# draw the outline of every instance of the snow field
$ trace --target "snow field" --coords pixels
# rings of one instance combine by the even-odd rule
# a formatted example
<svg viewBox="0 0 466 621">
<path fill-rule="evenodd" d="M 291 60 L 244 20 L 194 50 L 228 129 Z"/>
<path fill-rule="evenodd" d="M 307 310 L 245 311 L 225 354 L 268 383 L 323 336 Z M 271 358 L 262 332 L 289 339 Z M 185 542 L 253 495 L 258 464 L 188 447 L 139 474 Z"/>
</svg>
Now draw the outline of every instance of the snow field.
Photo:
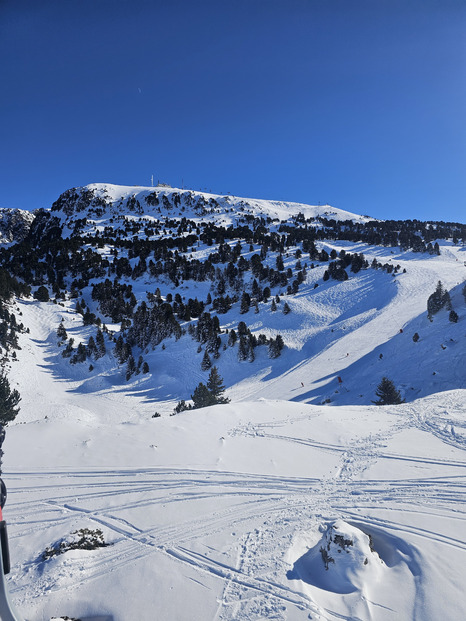
<svg viewBox="0 0 466 621">
<path fill-rule="evenodd" d="M 9 579 L 13 599 L 28 621 L 45 620 L 58 615 L 112 614 L 116 620 L 165 618 L 182 619 L 338 619 L 436 619 L 441 610 L 449 619 L 463 619 L 466 609 L 460 578 L 466 552 L 462 503 L 465 487 L 464 437 L 459 433 L 465 427 L 464 391 L 454 391 L 404 405 L 388 407 L 327 407 L 265 399 L 210 408 L 159 419 L 148 418 L 153 406 L 136 394 L 128 398 L 118 391 L 76 392 L 79 382 L 71 379 L 45 383 L 53 368 L 39 360 L 49 355 L 47 341 L 37 338 L 51 317 L 40 316 L 32 327 L 30 348 L 23 346 L 18 363 L 11 363 L 23 397 L 23 413 L 8 430 L 4 471 L 10 494 L 5 512 L 9 527 L 13 569 Z M 342 577 L 334 580 L 309 552 L 322 539 L 322 528 L 339 518 L 373 536 L 377 552 L 386 564 L 380 571 L 362 571 L 356 563 L 347 567 L 346 593 L 341 593 Z M 110 546 L 93 551 L 72 551 L 44 562 L 40 557 L 45 548 L 76 529 L 101 528 Z M 39 386 L 46 386 L 49 398 L 37 401 L 34 416 L 27 417 Z M 57 318 L 62 310 L 50 304 L 46 311 Z M 455 435 L 444 436 L 446 428 L 459 430 Z M 36 306 L 23 307 L 34 316 Z M 421 444 L 416 433 L 426 436 Z"/>
</svg>

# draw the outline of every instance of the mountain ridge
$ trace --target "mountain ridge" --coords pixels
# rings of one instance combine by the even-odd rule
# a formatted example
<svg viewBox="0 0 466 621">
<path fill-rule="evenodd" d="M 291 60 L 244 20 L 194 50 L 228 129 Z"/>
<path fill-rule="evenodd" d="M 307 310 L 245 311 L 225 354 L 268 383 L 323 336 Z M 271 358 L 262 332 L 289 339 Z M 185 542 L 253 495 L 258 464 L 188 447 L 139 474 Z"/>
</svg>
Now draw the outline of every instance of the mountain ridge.
<svg viewBox="0 0 466 621">
<path fill-rule="evenodd" d="M 238 216 L 249 214 L 264 215 L 275 218 L 296 215 L 301 211 L 306 218 L 317 218 L 322 217 L 366 222 L 373 219 L 366 216 L 361 216 L 328 206 L 314 206 L 300 203 L 237 197 L 230 195 L 220 195 L 194 190 L 174 188 L 165 185 L 152 187 L 136 186 L 123 186 L 101 183 L 95 183 L 65 191 L 52 205 L 51 211 L 63 211 L 69 215 L 76 211 L 79 213 L 87 208 L 97 208 L 107 206 L 120 213 L 136 211 L 140 215 L 152 215 L 155 207 L 159 207 L 158 214 L 173 210 L 173 214 L 186 216 L 185 211 L 192 209 L 194 215 L 208 217 L 219 213 L 224 216 L 233 209 L 242 212 Z M 164 202 L 163 196 L 167 198 L 168 204 Z M 165 211 L 161 211 L 165 206 Z"/>
</svg>

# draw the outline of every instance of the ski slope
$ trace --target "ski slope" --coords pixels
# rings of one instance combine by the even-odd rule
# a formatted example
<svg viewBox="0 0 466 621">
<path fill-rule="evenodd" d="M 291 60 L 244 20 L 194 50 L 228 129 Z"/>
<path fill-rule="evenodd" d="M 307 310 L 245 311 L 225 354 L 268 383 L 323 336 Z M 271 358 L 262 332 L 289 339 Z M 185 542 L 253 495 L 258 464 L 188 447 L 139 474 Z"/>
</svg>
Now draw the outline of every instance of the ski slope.
<svg viewBox="0 0 466 621">
<path fill-rule="evenodd" d="M 205 382 L 208 374 L 200 369 L 203 352 L 188 334 L 143 352 L 151 373 L 134 375 L 128 380 L 112 351 L 118 326 L 107 321 L 106 356 L 74 366 L 62 356 L 56 332 L 61 321 L 75 344 L 86 343 L 97 327 L 83 324 L 74 299 L 43 303 L 32 298 L 17 300 L 11 309 L 29 331 L 21 334 L 17 357 L 4 360 L 11 385 L 22 394 L 20 415 L 8 426 L 2 472 L 10 494 L 4 513 L 9 529 L 12 569 L 7 579 L 13 600 L 27 621 L 110 615 L 117 621 L 225 621 L 378 620 L 459 621 L 466 618 L 463 578 L 466 555 L 466 373 L 464 369 L 466 306 L 462 291 L 466 277 L 465 248 L 441 239 L 439 257 L 362 243 L 318 241 L 328 251 L 362 253 L 368 261 L 401 266 L 395 274 L 371 268 L 351 273 L 347 281 L 322 280 L 327 263 L 309 267 L 296 295 L 281 293 L 277 311 L 272 312 L 269 300 L 241 315 L 239 301 L 220 317 L 222 346 L 216 362 L 231 403 L 170 416 L 178 400 L 189 400 L 198 382 Z M 167 216 L 233 224 L 241 213 L 270 218 L 270 226 L 301 211 L 306 218 L 359 219 L 353 214 L 336 209 L 185 192 L 175 210 L 143 201 L 155 189 L 95 184 L 87 186 L 98 200 L 79 212 L 75 198 L 52 212 L 72 235 L 78 217 L 92 233 L 140 216 L 162 222 Z M 238 362 L 237 347 L 227 347 L 228 333 L 244 320 L 255 335 L 282 336 L 286 345 L 278 359 L 269 359 L 266 347 L 257 346 L 254 362 Z M 85 528 L 102 530 L 108 546 L 92 550 L 73 550 L 44 560 L 44 551 Z M 425 304 L 440 279 L 449 292 L 459 322 L 450 323 L 446 309 L 428 319 Z M 175 291 L 172 281 L 145 273 L 137 279 L 128 278 L 138 302 L 159 287 L 162 298 Z M 393 381 L 407 403 L 396 406 L 374 407 L 375 389 L 384 375 Z M 187 301 L 190 297 L 204 300 L 215 289 L 210 281 L 184 281 L 175 289 Z M 80 292 L 92 312 L 101 313 L 91 294 L 92 282 Z M 200 243 L 187 253 L 204 261 L 212 249 Z M 285 269 L 296 267 L 296 249 L 289 247 L 283 257 Z M 182 190 L 158 187 L 157 194 L 171 197 Z M 245 257 L 261 251 L 258 244 L 242 248 Z M 289 315 L 282 312 L 284 300 L 291 308 Z M 98 247 L 103 256 L 111 250 L 103 245 Z"/>
<path fill-rule="evenodd" d="M 27 621 L 49 621 L 50 617 L 112 614 L 116 621 L 165 619 L 199 621 L 336 619 L 454 621 L 466 618 L 463 572 L 465 561 L 466 423 L 464 361 L 466 312 L 460 291 L 462 250 L 453 248 L 439 257 L 393 257 L 408 270 L 395 278 L 376 273 L 374 279 L 363 272 L 344 283 L 330 283 L 312 303 L 302 294 L 288 300 L 293 312 L 279 318 L 288 351 L 271 366 L 266 359 L 240 365 L 222 354 L 219 367 L 232 403 L 168 417 L 184 385 L 187 396 L 204 375 L 182 339 L 151 355 L 152 376 L 116 383 L 111 354 L 96 363 L 95 373 L 60 358 L 55 332 L 62 316 L 71 335 L 86 337 L 81 317 L 66 307 L 29 300 L 17 301 L 16 309 L 30 333 L 21 335 L 17 360 L 10 362 L 9 377 L 22 396 L 20 415 L 7 429 L 3 471 L 9 494 L 4 513 L 9 529 L 12 569 L 8 579 L 12 599 Z M 77 529 L 101 528 L 110 546 L 92 551 L 74 551 L 42 561 L 43 550 Z M 439 278 L 452 292 L 452 301 L 461 319 L 452 325 L 442 311 L 429 323 L 425 315 L 426 298 Z M 406 405 L 379 407 L 368 405 L 382 373 L 392 378 L 408 397 Z M 355 540 L 350 552 L 342 551 L 326 571 L 320 551 L 335 523 Z M 335 375 L 342 375 L 344 390 L 335 384 Z M 417 344 L 411 340 L 415 330 L 422 336 Z M 327 395 L 331 405 L 320 405 Z M 374 552 L 367 546 L 371 534 Z M 289 331 L 282 325 L 290 318 Z"/>
</svg>

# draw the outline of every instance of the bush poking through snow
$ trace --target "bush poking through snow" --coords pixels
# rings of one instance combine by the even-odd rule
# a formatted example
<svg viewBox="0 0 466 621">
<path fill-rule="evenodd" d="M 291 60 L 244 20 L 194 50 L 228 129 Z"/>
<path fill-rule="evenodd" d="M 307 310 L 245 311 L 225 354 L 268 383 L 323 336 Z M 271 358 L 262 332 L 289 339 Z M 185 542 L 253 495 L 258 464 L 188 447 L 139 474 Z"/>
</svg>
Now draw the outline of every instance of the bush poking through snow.
<svg viewBox="0 0 466 621">
<path fill-rule="evenodd" d="M 85 528 L 72 532 L 68 538 L 65 538 L 57 542 L 52 546 L 47 547 L 42 556 L 42 560 L 46 560 L 54 556 L 62 554 L 70 550 L 92 550 L 110 545 L 104 541 L 103 532 L 99 529 L 91 530 L 93 529 Z"/>
</svg>

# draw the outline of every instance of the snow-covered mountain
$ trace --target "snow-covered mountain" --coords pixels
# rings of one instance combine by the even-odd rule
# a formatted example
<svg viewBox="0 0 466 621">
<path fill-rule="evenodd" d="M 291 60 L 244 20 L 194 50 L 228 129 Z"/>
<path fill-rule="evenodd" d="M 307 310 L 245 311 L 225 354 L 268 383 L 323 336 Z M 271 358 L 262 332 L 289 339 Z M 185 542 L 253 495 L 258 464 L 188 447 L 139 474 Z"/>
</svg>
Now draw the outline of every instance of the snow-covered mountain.
<svg viewBox="0 0 466 621">
<path fill-rule="evenodd" d="M 465 264 L 464 224 L 379 222 L 331 208 L 218 196 L 166 187 L 139 188 L 94 184 L 65 192 L 50 209 L 39 212 L 25 240 L 4 249 L 1 267 L 30 288 L 30 297 L 21 290 L 6 308 L 7 335 L 1 345 L 10 383 L 22 396 L 20 414 L 8 427 L 3 470 L 10 495 L 4 513 L 9 526 L 12 570 L 8 580 L 14 603 L 28 621 L 112 614 L 115 621 L 303 619 L 464 619 L 466 604 L 461 577 L 466 556 L 465 523 L 462 501 L 466 488 Z M 197 385 L 210 377 L 206 359 L 218 369 L 231 403 L 173 413 L 180 400 L 189 403 Z M 44 556 L 44 552 L 77 541 L 83 529 L 100 530 L 108 546 Z M 406 404 L 379 407 L 373 405 L 382 376 L 391 379 Z M 428 313 L 427 302 L 440 280 L 445 297 L 443 307 Z M 275 347 L 278 334 L 284 347 Z"/>
<path fill-rule="evenodd" d="M 34 214 L 25 210 L 6 208 L 0 208 L 0 244 L 4 244 L 9 242 L 20 241 L 25 238 L 35 217 Z"/>
<path fill-rule="evenodd" d="M 165 216 L 175 217 L 198 218 L 209 221 L 219 221 L 223 223 L 229 223 L 249 215 L 269 217 L 274 220 L 286 220 L 292 215 L 302 213 L 306 219 L 322 217 L 339 221 L 351 220 L 359 222 L 366 222 L 372 220 L 367 216 L 361 216 L 328 206 L 313 206 L 298 203 L 244 198 L 228 195 L 217 195 L 204 192 L 174 188 L 164 185 L 155 187 L 121 186 L 110 184 L 95 183 L 79 188 L 75 188 L 65 191 L 52 206 L 52 212 L 62 212 L 68 217 L 76 217 L 101 218 L 104 214 L 113 216 L 134 214 L 158 218 Z"/>
</svg>

